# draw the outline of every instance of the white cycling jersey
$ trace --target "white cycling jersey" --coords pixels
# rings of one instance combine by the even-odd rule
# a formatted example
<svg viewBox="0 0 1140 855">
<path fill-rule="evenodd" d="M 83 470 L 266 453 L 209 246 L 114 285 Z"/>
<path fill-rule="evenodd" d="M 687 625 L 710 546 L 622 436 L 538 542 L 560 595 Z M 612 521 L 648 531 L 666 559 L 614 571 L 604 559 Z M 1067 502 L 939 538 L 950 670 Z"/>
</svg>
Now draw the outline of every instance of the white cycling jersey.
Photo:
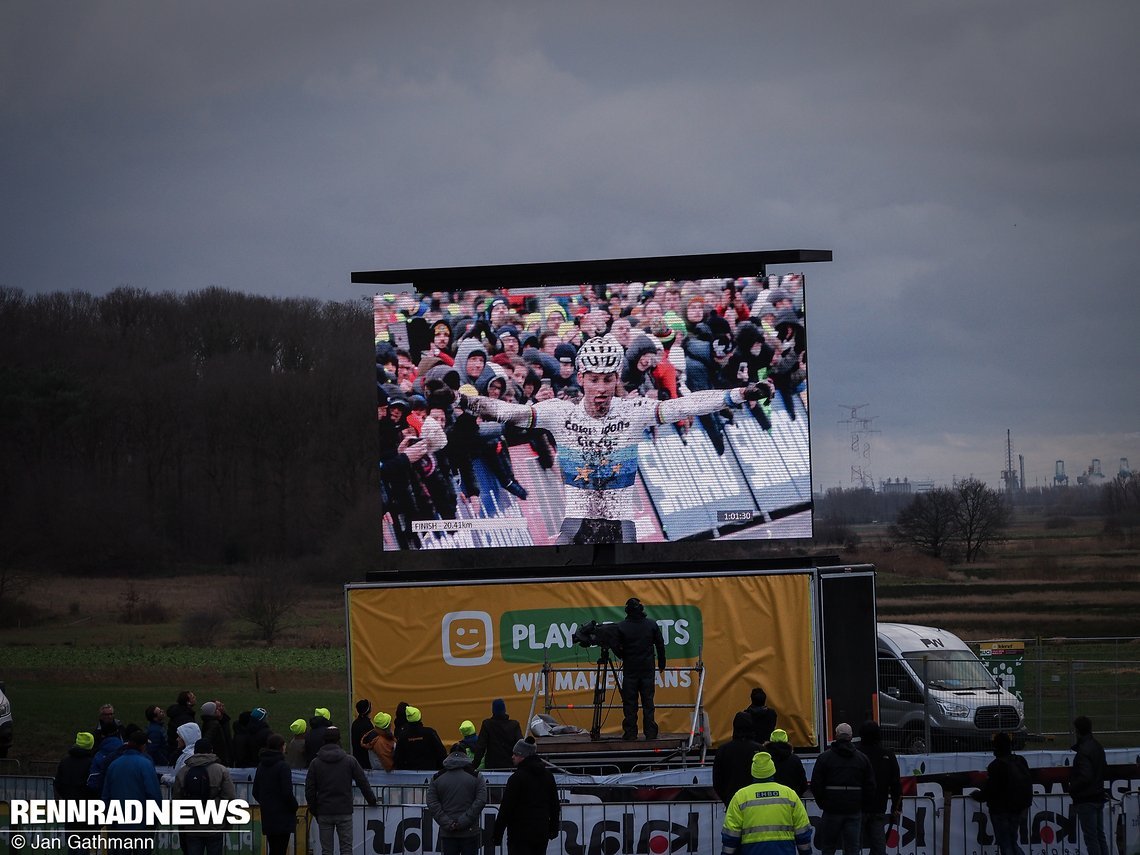
<svg viewBox="0 0 1140 855">
<path fill-rule="evenodd" d="M 639 461 L 638 446 L 644 430 L 656 424 L 668 424 L 740 404 L 743 400 L 742 388 L 727 391 L 713 390 L 697 392 L 681 398 L 662 401 L 645 398 L 614 398 L 605 416 L 595 417 L 587 415 L 581 404 L 555 398 L 530 405 L 509 403 L 483 397 L 470 399 L 469 408 L 478 415 L 528 428 L 544 428 L 551 432 L 557 445 L 559 464 L 563 475 L 565 509 L 567 518 L 633 520 L 635 494 L 634 483 Z"/>
</svg>

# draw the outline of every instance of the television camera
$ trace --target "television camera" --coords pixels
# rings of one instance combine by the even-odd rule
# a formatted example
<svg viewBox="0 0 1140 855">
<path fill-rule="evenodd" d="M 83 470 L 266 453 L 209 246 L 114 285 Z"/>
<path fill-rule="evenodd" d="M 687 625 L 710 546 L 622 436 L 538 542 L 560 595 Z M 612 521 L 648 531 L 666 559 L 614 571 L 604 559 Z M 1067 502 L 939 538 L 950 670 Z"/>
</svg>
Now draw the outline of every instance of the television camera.
<svg viewBox="0 0 1140 855">
<path fill-rule="evenodd" d="M 583 648 L 599 647 L 599 655 L 596 663 L 593 702 L 594 711 L 590 735 L 593 740 L 599 740 L 602 720 L 602 710 L 605 700 L 607 672 L 614 675 L 615 685 L 621 686 L 620 681 L 610 656 L 611 649 L 621 655 L 620 633 L 617 624 L 604 624 L 593 619 L 577 627 L 571 637 L 572 641 Z"/>
<path fill-rule="evenodd" d="M 584 648 L 597 646 L 607 650 L 611 650 L 618 646 L 620 640 L 617 626 L 613 624 L 606 624 L 600 623 L 596 620 L 591 620 L 579 626 L 572 634 L 572 641 Z"/>
</svg>

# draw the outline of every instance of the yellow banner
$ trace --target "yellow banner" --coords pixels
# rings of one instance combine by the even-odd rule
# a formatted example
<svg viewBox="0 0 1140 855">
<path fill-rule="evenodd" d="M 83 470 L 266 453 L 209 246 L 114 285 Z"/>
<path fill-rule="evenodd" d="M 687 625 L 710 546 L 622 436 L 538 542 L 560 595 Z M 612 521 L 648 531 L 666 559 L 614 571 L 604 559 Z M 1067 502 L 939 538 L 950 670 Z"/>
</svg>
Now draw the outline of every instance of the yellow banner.
<svg viewBox="0 0 1140 855">
<path fill-rule="evenodd" d="M 794 745 L 815 744 L 816 651 L 813 644 L 811 578 L 807 572 L 773 575 L 739 575 L 630 579 L 581 579 L 520 583 L 516 581 L 406 587 L 356 586 L 348 590 L 352 698 L 369 698 L 375 709 L 393 713 L 400 700 L 420 708 L 425 724 L 436 728 L 446 745 L 457 740 L 460 721 L 489 718 L 493 699 L 501 697 L 524 728 L 544 659 L 549 657 L 554 705 L 552 715 L 562 723 L 590 729 L 598 648 L 582 648 L 570 640 L 577 627 L 590 621 L 617 622 L 624 618 L 624 602 L 635 595 L 662 629 L 669 666 L 695 666 L 702 657 L 706 673 L 703 700 L 714 744 L 730 739 L 734 714 L 748 706 L 751 688 L 762 687 Z M 679 670 L 658 675 L 657 704 L 684 704 L 687 708 L 659 709 L 657 719 L 662 732 L 688 733 L 700 678 L 696 671 Z M 603 734 L 620 734 L 622 716 L 617 688 L 607 687 L 606 703 L 619 708 L 604 712 Z M 545 712 L 545 695 L 540 692 L 535 712 Z"/>
</svg>

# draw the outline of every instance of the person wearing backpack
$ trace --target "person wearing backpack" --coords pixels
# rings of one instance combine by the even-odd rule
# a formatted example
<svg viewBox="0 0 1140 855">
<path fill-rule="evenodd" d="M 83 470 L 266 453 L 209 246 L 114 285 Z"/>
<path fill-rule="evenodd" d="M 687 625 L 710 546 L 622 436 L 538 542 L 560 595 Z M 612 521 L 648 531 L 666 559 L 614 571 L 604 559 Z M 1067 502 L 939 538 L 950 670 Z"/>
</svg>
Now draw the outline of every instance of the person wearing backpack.
<svg viewBox="0 0 1140 855">
<path fill-rule="evenodd" d="M 226 800 L 235 798 L 236 791 L 228 768 L 220 763 L 209 739 L 201 738 L 195 743 L 193 755 L 188 758 L 175 777 L 171 795 L 176 799 L 194 799 L 202 801 Z M 224 843 L 224 832 L 218 831 L 186 833 L 185 849 L 186 855 L 222 855 Z"/>
<path fill-rule="evenodd" d="M 987 804 L 995 840 L 1002 855 L 1025 855 L 1018 842 L 1019 829 L 1025 827 L 1033 797 L 1031 773 L 1025 758 L 1013 753 L 1011 739 L 1007 733 L 996 733 L 993 738 L 994 759 L 988 766 L 986 772 L 987 777 L 982 787 L 971 794 L 974 799 Z"/>
</svg>

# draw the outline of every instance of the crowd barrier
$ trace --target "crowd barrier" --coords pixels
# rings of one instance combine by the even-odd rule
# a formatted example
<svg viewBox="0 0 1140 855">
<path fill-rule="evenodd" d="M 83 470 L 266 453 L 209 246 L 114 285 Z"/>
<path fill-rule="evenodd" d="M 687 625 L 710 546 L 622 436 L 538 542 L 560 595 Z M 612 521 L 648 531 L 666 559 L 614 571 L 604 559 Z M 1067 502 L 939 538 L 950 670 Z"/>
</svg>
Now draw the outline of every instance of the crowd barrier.
<svg viewBox="0 0 1140 855">
<path fill-rule="evenodd" d="M 724 806 L 711 798 L 711 768 L 705 767 L 603 776 L 557 775 L 562 809 L 561 835 L 549 845 L 548 855 L 663 855 L 667 853 L 719 855 Z M 986 808 L 968 796 L 990 757 L 982 754 L 903 757 L 904 793 L 902 819 L 890 832 L 888 852 L 899 855 L 998 855 Z M 424 805 L 430 775 L 421 772 L 369 773 L 378 807 L 367 807 L 358 794 L 354 817 L 354 855 L 413 855 L 440 851 L 436 829 Z M 1064 752 L 1027 752 L 1037 778 L 1035 800 L 1020 834 L 1025 855 L 1082 855 L 1085 851 L 1073 806 L 1061 783 L 1067 776 Z M 1104 811 L 1113 855 L 1140 855 L 1140 769 L 1136 752 L 1109 751 L 1111 798 Z M 0 775 L 0 855 L 25 851 L 30 847 L 12 848 L 7 820 L 7 801 L 13 798 L 51 798 L 51 778 Z M 264 855 L 259 814 L 255 808 L 251 826 L 226 833 L 225 851 L 237 855 Z M 482 854 L 494 855 L 492 830 L 507 772 L 487 772 L 491 800 L 482 817 Z M 303 808 L 298 818 L 295 853 L 322 855 L 314 821 Z M 152 851 L 164 855 L 181 855 L 175 833 L 158 833 Z M 233 770 L 238 796 L 250 800 L 252 770 Z M 64 829 L 45 829 L 42 839 L 56 841 L 37 848 L 67 851 Z M 300 801 L 304 802 L 304 771 L 294 771 L 294 787 Z M 814 824 L 820 813 L 813 799 L 804 802 Z M 1057 760 L 1056 766 L 1042 766 L 1034 761 Z M 813 759 L 804 758 L 809 771 Z"/>
</svg>

